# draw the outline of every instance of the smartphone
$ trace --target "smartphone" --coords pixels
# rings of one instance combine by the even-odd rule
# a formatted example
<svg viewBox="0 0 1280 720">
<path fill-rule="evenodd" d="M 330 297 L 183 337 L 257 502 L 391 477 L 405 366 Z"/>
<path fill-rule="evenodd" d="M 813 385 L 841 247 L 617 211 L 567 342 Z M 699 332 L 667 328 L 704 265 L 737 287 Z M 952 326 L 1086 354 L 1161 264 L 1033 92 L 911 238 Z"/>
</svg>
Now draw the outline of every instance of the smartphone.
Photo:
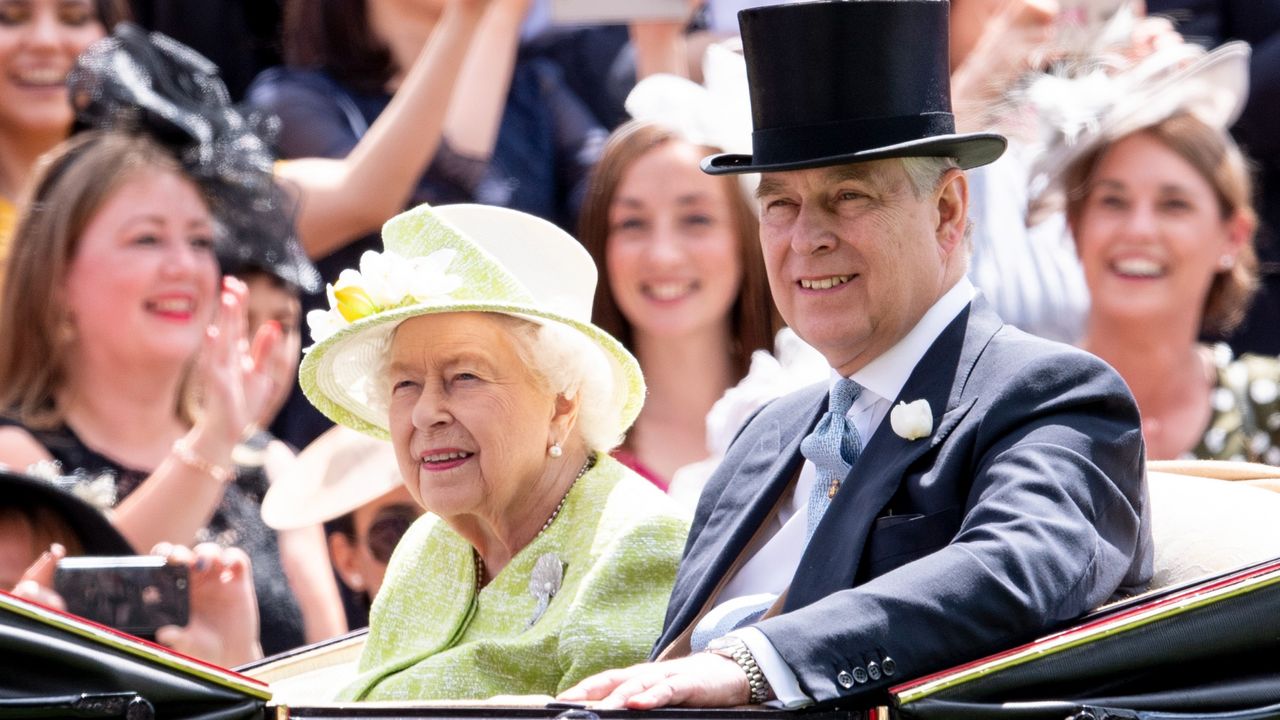
<svg viewBox="0 0 1280 720">
<path fill-rule="evenodd" d="M 61 559 L 55 573 L 54 588 L 64 601 L 68 612 L 136 636 L 152 639 L 157 628 L 167 625 L 185 626 L 189 619 L 189 580 L 186 566 L 167 564 L 164 558 L 156 556 L 118 556 L 114 557 L 75 557 Z"/>
<path fill-rule="evenodd" d="M 690 13 L 687 0 L 645 0 L 641 3 L 634 0 L 551 0 L 551 19 L 556 24 L 623 24 L 638 20 L 667 20 L 678 21 L 686 19 Z"/>
</svg>

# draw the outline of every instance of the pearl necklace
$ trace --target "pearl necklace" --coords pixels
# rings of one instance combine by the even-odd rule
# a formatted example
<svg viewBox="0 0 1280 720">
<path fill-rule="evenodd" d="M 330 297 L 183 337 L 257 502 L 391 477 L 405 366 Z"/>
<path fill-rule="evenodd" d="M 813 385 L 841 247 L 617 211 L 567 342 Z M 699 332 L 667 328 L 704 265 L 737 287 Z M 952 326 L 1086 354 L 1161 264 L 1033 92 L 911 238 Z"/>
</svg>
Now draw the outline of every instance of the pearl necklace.
<svg viewBox="0 0 1280 720">
<path fill-rule="evenodd" d="M 595 453 L 589 453 L 587 459 L 576 475 L 553 511 L 535 536 L 535 539 L 548 529 L 560 513 L 566 501 L 568 495 L 578 480 L 580 480 L 594 465 L 596 458 Z"/>
<path fill-rule="evenodd" d="M 597 459 L 595 453 L 589 453 L 585 462 L 571 482 L 555 508 L 539 530 L 534 539 L 541 536 L 551 525 L 559 515 L 567 499 L 569 493 L 580 479 L 593 467 Z M 479 553 L 473 548 L 476 565 L 476 585 L 477 591 L 483 586 L 484 582 L 485 567 L 483 559 Z"/>
</svg>

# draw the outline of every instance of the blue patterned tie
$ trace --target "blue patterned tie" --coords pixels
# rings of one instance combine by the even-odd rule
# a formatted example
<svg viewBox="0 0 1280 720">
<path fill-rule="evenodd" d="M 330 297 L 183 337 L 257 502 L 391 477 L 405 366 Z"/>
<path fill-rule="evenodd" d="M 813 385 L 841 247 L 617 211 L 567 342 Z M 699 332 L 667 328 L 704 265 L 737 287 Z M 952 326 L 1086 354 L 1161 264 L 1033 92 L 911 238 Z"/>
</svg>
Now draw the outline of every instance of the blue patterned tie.
<svg viewBox="0 0 1280 720">
<path fill-rule="evenodd" d="M 802 455 L 816 466 L 816 476 L 808 502 L 806 544 L 816 528 L 841 482 L 845 479 L 861 451 L 861 443 L 856 430 L 846 415 L 863 388 L 848 378 L 841 378 L 832 387 L 829 398 L 829 409 L 822 417 L 813 431 L 802 442 L 800 448 Z"/>
<path fill-rule="evenodd" d="M 808 506 L 806 537 L 806 546 L 830 501 L 830 497 L 847 474 L 860 453 L 861 444 L 856 430 L 845 416 L 862 390 L 861 386 L 851 380 L 840 378 L 831 389 L 828 410 L 819 421 L 812 433 L 803 440 L 800 447 L 802 455 L 815 464 L 817 471 Z M 702 650 L 710 640 L 720 637 L 731 631 L 759 621 L 776 599 L 775 595 L 762 598 L 755 596 L 739 598 L 716 607 L 691 633 L 690 644 L 694 653 Z"/>
</svg>

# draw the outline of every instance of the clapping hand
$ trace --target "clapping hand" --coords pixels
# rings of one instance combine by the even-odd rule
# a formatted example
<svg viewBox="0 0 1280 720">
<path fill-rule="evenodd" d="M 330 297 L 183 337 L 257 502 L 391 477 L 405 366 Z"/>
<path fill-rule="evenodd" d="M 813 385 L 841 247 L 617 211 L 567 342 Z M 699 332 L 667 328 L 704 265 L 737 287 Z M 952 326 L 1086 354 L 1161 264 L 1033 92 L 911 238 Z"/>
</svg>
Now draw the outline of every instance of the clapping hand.
<svg viewBox="0 0 1280 720">
<path fill-rule="evenodd" d="M 212 459 L 217 455 L 228 457 L 231 450 L 259 417 L 272 397 L 274 385 L 268 365 L 274 347 L 281 339 L 281 329 L 276 322 L 263 323 L 250 342 L 247 336 L 247 286 L 237 278 L 225 277 L 223 283 L 220 306 L 215 320 L 208 330 L 201 360 L 202 398 L 200 430 L 211 451 L 205 456 Z"/>
</svg>

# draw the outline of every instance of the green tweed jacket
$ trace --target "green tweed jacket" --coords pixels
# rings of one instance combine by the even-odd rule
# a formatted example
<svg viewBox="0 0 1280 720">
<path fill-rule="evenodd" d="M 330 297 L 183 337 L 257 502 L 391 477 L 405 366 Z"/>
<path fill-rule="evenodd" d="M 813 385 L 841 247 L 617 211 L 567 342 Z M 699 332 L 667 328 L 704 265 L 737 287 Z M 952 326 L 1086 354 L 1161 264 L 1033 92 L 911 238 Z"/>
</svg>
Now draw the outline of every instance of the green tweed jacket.
<svg viewBox="0 0 1280 720">
<path fill-rule="evenodd" d="M 477 595 L 475 558 L 471 545 L 435 516 L 426 514 L 410 529 L 391 558 L 385 581 L 371 611 L 371 629 L 354 682 L 339 694 L 342 700 L 480 699 L 502 694 L 556 694 L 595 672 L 644 661 L 659 632 L 689 526 L 684 513 L 653 486 L 606 454 L 571 489 L 561 512 L 552 525 L 516 555 Z M 564 565 L 562 584 L 540 617 L 531 625 L 538 603 L 529 586 L 535 563 L 548 554 Z"/>
</svg>

